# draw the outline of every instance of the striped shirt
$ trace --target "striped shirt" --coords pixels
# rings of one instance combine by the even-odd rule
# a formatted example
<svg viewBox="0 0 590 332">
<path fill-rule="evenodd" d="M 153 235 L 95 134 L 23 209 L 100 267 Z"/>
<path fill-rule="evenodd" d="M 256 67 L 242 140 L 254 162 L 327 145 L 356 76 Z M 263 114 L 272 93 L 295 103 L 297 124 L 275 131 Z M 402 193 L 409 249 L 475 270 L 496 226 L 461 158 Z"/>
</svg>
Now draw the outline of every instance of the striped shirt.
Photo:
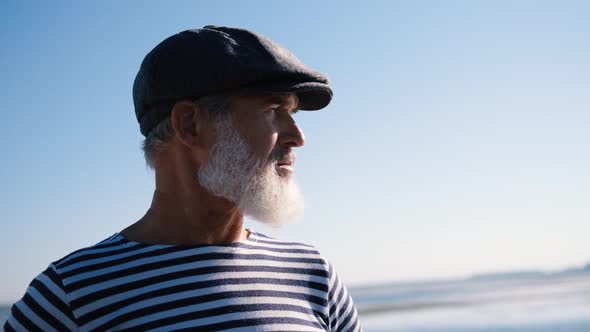
<svg viewBox="0 0 590 332">
<path fill-rule="evenodd" d="M 4 327 L 5 331 L 178 331 L 184 330 L 201 331 L 361 331 L 356 309 L 346 289 L 329 263 L 313 247 L 303 244 L 276 240 L 252 231 L 248 239 L 224 245 L 157 245 L 135 242 L 116 234 L 93 246 L 79 250 L 55 262 L 32 281 L 23 298 L 13 305 L 10 315 Z"/>
</svg>

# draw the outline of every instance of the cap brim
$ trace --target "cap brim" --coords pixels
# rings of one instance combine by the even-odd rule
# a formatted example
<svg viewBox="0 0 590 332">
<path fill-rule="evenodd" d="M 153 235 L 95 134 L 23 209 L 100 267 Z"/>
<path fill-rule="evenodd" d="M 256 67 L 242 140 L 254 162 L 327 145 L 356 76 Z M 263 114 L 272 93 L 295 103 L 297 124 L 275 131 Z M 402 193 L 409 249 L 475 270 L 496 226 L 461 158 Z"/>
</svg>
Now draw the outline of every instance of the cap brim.
<svg viewBox="0 0 590 332">
<path fill-rule="evenodd" d="M 298 108 L 302 110 L 308 110 L 310 111 L 323 109 L 330 103 L 333 96 L 333 91 L 327 84 L 316 82 L 306 82 L 302 83 L 276 84 L 268 85 L 264 85 L 253 87 L 249 87 L 248 90 L 251 90 L 263 92 L 292 92 L 297 94 L 299 102 Z"/>
</svg>

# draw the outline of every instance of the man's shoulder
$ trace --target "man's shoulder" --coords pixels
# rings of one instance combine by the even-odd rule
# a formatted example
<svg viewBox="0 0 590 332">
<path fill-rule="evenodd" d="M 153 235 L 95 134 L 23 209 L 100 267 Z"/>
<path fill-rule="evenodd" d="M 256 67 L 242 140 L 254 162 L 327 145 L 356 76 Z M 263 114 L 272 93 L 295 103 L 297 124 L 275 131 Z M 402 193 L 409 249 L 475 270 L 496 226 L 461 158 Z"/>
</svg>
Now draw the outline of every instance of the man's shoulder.
<svg viewBox="0 0 590 332">
<path fill-rule="evenodd" d="M 252 232 L 249 241 L 257 246 L 263 247 L 275 251 L 289 253 L 295 253 L 311 255 L 316 256 L 319 258 L 324 259 L 318 248 L 312 245 L 306 243 L 294 241 L 286 240 L 279 239 L 255 232 Z"/>
<path fill-rule="evenodd" d="M 257 232 L 251 230 L 251 234 L 249 238 L 252 242 L 271 245 L 275 246 L 292 247 L 300 247 L 303 249 L 305 249 L 317 251 L 317 248 L 315 246 L 302 242 L 279 239 Z"/>
<path fill-rule="evenodd" d="M 133 244 L 123 238 L 117 233 L 97 243 L 78 249 L 55 261 L 51 264 L 57 271 L 65 267 L 78 264 L 88 260 L 91 260 L 119 253 L 133 245 Z"/>
<path fill-rule="evenodd" d="M 295 264 L 295 266 L 310 268 L 314 269 L 314 272 L 326 277 L 330 276 L 332 268 L 330 263 L 320 252 L 315 246 L 306 243 L 288 240 L 283 240 L 275 238 L 259 233 L 253 232 L 247 242 L 252 245 L 248 248 L 253 250 L 251 253 L 256 255 L 261 254 L 268 259 L 279 262 L 286 262 L 289 264 Z"/>
</svg>

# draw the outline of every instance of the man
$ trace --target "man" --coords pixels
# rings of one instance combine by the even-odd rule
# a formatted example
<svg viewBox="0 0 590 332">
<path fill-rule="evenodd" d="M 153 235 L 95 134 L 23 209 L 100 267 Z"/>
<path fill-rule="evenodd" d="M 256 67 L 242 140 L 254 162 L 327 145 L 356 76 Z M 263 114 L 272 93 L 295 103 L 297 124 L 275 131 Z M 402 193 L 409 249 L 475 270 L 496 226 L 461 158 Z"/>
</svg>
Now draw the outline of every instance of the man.
<svg viewBox="0 0 590 332">
<path fill-rule="evenodd" d="M 22 299 L 14 305 L 4 330 L 66 331 L 145 330 L 170 331 L 182 330 L 205 331 L 357 331 L 361 329 L 352 300 L 329 263 L 312 247 L 303 244 L 280 241 L 243 228 L 243 215 L 277 226 L 301 214 L 302 198 L 292 178 L 295 156 L 293 149 L 304 145 L 304 135 L 292 116 L 298 110 L 318 110 L 330 103 L 332 91 L 323 75 L 306 67 L 284 48 L 253 32 L 234 28 L 207 26 L 202 29 L 184 31 L 163 41 L 146 56 L 136 77 L 133 89 L 135 109 L 141 132 L 146 138 L 143 146 L 147 164 L 155 170 L 156 187 L 151 206 L 141 219 L 124 230 L 97 244 L 77 251 L 53 263 L 33 281 Z"/>
</svg>

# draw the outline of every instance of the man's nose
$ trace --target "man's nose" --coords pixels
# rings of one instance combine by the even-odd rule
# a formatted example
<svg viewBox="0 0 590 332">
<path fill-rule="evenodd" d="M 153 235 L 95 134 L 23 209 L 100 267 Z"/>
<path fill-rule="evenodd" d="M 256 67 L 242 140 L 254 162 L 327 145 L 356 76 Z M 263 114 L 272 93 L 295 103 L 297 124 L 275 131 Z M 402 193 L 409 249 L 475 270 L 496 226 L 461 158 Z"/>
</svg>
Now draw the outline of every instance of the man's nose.
<svg viewBox="0 0 590 332">
<path fill-rule="evenodd" d="M 303 132 L 297 124 L 293 118 L 289 118 L 283 125 L 279 134 L 279 143 L 282 145 L 286 145 L 290 147 L 300 147 L 304 145 L 305 141 L 305 137 Z"/>
</svg>

